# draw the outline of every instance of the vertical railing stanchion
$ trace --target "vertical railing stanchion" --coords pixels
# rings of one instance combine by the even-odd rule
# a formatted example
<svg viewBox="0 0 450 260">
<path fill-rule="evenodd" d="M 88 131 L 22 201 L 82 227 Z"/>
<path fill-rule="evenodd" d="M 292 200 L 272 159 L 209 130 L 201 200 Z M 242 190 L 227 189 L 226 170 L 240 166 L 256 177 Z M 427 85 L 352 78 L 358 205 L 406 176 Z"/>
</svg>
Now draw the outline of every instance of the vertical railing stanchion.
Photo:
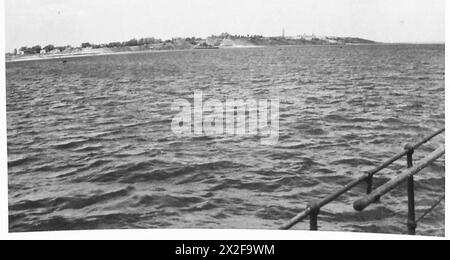
<svg viewBox="0 0 450 260">
<path fill-rule="evenodd" d="M 370 195 L 372 193 L 373 187 L 373 176 L 369 174 L 367 178 L 367 192 L 366 190 L 367 195 Z"/>
<path fill-rule="evenodd" d="M 310 231 L 318 231 L 318 215 L 311 214 L 310 217 Z"/>
<path fill-rule="evenodd" d="M 320 212 L 320 209 L 317 203 L 312 203 L 310 206 L 311 210 L 310 217 L 310 231 L 318 231 L 318 216 Z"/>
<path fill-rule="evenodd" d="M 416 235 L 416 230 L 417 226 L 415 212 L 415 205 L 414 176 L 412 176 L 408 178 L 407 188 L 408 196 L 408 223 L 407 221 L 408 231 L 409 235 Z M 413 160 L 414 148 L 410 145 L 406 145 L 405 148 L 408 151 L 407 156 L 407 167 L 412 169 L 413 165 Z"/>
<path fill-rule="evenodd" d="M 409 235 L 416 235 L 416 230 L 417 226 L 415 214 L 415 205 L 414 182 L 414 178 L 412 175 L 408 180 L 408 221 L 407 225 L 408 227 Z"/>
</svg>

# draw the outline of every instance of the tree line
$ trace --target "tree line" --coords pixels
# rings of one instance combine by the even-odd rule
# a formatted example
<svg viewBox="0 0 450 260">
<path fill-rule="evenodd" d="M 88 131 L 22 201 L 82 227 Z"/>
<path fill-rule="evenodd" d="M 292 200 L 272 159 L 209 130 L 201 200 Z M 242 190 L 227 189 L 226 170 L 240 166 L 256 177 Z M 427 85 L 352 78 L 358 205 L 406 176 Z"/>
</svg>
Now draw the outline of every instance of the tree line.
<svg viewBox="0 0 450 260">
<path fill-rule="evenodd" d="M 155 44 L 165 43 L 172 42 L 172 40 L 167 40 L 165 41 L 151 37 L 151 38 L 132 39 L 128 41 L 122 42 L 112 42 L 105 44 L 94 44 L 87 42 L 81 44 L 78 48 L 91 48 L 95 49 L 106 48 L 113 48 L 128 47 L 141 46 Z M 73 49 L 73 46 L 55 46 L 51 44 L 44 47 L 38 45 L 31 47 L 24 46 L 19 49 L 19 52 L 26 54 L 40 54 L 43 50 L 47 53 L 56 50 L 61 51 L 61 52 L 67 49 Z M 191 42 L 192 42 L 197 38 L 193 37 L 194 38 L 185 38 Z M 15 50 L 15 54 L 19 54 L 17 50 Z"/>
</svg>

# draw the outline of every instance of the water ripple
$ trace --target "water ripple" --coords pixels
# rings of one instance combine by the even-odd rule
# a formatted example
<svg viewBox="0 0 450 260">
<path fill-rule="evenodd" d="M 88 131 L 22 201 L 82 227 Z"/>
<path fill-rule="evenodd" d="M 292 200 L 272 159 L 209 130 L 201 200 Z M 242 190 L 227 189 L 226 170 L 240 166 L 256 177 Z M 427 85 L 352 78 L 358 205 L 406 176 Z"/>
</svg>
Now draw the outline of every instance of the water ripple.
<svg viewBox="0 0 450 260">
<path fill-rule="evenodd" d="M 75 58 L 64 64 L 56 60 L 11 63 L 6 65 L 10 231 L 75 230 L 121 228 L 252 228 L 275 229 L 302 210 L 309 202 L 323 197 L 400 151 L 404 145 L 443 126 L 445 121 L 444 90 L 445 66 L 443 45 L 374 46 L 306 46 L 271 48 L 217 50 L 212 52 L 143 53 L 116 56 Z M 279 143 L 272 147 L 261 146 L 259 137 L 208 137 L 178 138 L 171 133 L 170 125 L 175 112 L 170 109 L 175 99 L 191 99 L 194 92 L 200 89 L 207 98 L 269 98 L 276 92 L 281 102 Z M 321 229 L 366 232 L 405 233 L 406 190 L 395 191 L 365 213 L 354 213 L 351 203 L 365 193 L 365 187 L 358 187 L 324 209 L 320 223 Z M 417 207 L 420 212 L 444 191 L 444 159 L 425 170 L 417 179 Z M 444 211 L 441 207 L 419 227 L 419 234 L 441 236 Z M 404 162 L 399 162 L 381 173 L 375 181 L 377 185 L 396 175 L 404 166 Z M 414 155 L 417 160 L 445 141 L 440 137 L 426 145 Z M 296 228 L 307 229 L 309 223 L 302 223 Z"/>
</svg>

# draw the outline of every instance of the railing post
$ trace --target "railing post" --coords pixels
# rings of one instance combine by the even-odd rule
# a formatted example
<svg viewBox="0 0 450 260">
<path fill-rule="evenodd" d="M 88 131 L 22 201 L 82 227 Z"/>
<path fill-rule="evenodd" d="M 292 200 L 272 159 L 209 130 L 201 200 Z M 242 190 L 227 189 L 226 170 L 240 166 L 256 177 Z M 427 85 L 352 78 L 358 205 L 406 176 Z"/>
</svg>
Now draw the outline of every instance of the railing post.
<svg viewBox="0 0 450 260">
<path fill-rule="evenodd" d="M 408 178 L 407 188 L 408 194 L 408 223 L 407 221 L 408 231 L 409 235 L 416 235 L 416 230 L 417 226 L 415 212 L 415 190 L 414 192 L 415 185 L 414 180 L 414 176 L 412 176 Z M 410 145 L 406 145 L 405 148 L 408 151 L 407 156 L 407 168 L 412 168 L 413 166 L 413 160 L 414 148 Z"/>
<path fill-rule="evenodd" d="M 309 207 L 310 207 L 311 211 L 310 216 L 310 231 L 318 231 L 318 216 L 320 212 L 320 208 L 317 203 L 311 203 Z"/>
<path fill-rule="evenodd" d="M 367 178 L 367 195 L 370 195 L 372 193 L 373 189 L 373 176 L 369 174 Z"/>
<path fill-rule="evenodd" d="M 371 174 L 369 174 L 367 178 L 367 192 L 366 190 L 367 195 L 370 195 L 372 193 L 373 189 L 373 175 Z M 376 203 L 379 203 L 381 199 L 380 197 L 377 201 L 376 199 Z"/>
</svg>

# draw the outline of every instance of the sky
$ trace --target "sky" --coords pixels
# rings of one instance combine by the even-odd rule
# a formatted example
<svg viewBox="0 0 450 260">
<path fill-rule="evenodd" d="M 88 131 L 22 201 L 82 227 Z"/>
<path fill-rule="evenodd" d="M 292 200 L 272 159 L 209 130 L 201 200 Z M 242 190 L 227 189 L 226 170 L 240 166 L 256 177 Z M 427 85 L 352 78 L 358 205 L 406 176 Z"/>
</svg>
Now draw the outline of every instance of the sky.
<svg viewBox="0 0 450 260">
<path fill-rule="evenodd" d="M 134 38 L 153 37 L 167 39 L 174 37 L 189 37 L 194 36 L 203 37 L 224 32 L 235 34 L 255 34 L 267 36 L 280 36 L 284 27 L 287 35 L 313 34 L 321 36 L 354 36 L 382 42 L 395 43 L 445 43 L 445 0 L 5 0 L 6 32 L 6 49 L 10 50 L 24 46 L 43 45 L 51 44 L 79 46 L 82 42 L 103 43 L 128 40 Z"/>
</svg>

